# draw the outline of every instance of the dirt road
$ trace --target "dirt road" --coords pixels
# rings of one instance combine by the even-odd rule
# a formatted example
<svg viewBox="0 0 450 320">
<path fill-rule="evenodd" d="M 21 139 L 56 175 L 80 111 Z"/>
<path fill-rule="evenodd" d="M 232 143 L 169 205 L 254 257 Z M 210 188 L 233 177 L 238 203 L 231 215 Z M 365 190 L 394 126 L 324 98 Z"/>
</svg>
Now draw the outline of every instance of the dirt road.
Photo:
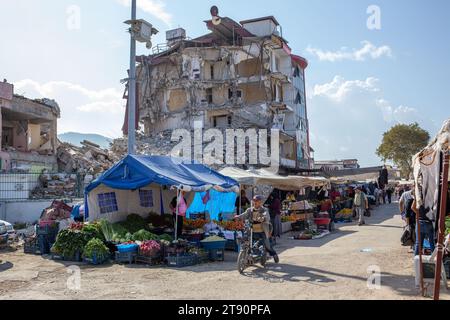
<svg viewBox="0 0 450 320">
<path fill-rule="evenodd" d="M 72 264 L 56 262 L 44 257 L 25 255 L 20 251 L 0 253 L 3 262 L 0 266 L 0 299 L 179 299 L 379 299 L 419 299 L 418 290 L 415 288 L 412 257 L 407 248 L 400 246 L 400 238 L 402 231 L 402 220 L 397 214 L 397 203 L 380 207 L 374 210 L 372 217 L 367 219 L 368 225 L 361 227 L 351 224 L 339 224 L 336 232 L 322 239 L 309 241 L 298 241 L 289 239 L 290 234 L 285 235 L 276 248 L 280 255 L 280 264 L 268 263 L 267 269 L 257 268 L 249 269 L 245 275 L 240 275 L 236 270 L 236 254 L 228 252 L 224 263 L 215 263 L 176 270 L 165 268 L 148 268 L 141 266 L 131 266 L 109 265 L 98 267 L 81 265 L 81 280 L 79 290 L 68 289 L 67 281 L 72 279 L 67 267 Z M 368 270 L 370 266 L 381 271 L 381 286 L 368 288 Z M 448 294 L 443 294 L 442 298 L 449 298 Z"/>
</svg>

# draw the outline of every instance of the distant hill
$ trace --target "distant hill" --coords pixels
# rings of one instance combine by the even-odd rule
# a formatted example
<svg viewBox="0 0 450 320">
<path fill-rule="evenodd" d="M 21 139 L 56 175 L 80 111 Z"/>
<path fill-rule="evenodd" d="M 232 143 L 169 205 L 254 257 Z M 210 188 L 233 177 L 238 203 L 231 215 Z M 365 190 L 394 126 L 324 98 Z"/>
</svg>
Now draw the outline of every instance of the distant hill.
<svg viewBox="0 0 450 320">
<path fill-rule="evenodd" d="M 87 134 L 81 133 L 69 132 L 62 134 L 58 135 L 58 137 L 60 141 L 70 143 L 76 146 L 81 146 L 81 144 L 80 144 L 83 140 L 87 140 L 97 144 L 101 146 L 101 148 L 108 149 L 112 140 L 112 139 L 106 137 L 98 134 Z"/>
</svg>

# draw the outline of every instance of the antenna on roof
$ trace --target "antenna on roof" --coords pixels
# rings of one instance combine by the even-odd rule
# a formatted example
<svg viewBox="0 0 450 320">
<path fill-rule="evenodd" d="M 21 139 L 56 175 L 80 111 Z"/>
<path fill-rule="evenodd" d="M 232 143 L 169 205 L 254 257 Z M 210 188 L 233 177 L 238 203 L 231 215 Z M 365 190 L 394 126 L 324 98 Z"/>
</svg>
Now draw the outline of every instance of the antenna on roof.
<svg viewBox="0 0 450 320">
<path fill-rule="evenodd" d="M 221 18 L 219 16 L 219 10 L 217 6 L 212 6 L 210 10 L 210 11 L 212 18 L 212 23 L 217 26 L 217 25 L 221 24 Z"/>
</svg>

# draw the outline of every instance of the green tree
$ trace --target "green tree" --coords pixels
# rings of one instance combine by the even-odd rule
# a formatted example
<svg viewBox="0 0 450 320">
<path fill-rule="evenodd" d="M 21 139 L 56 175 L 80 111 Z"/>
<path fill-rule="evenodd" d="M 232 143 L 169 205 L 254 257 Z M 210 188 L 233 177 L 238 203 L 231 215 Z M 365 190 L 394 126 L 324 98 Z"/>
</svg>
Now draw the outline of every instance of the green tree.
<svg viewBox="0 0 450 320">
<path fill-rule="evenodd" d="M 408 179 L 412 172 L 412 157 L 426 147 L 430 139 L 429 133 L 420 127 L 417 123 L 414 123 L 409 125 L 401 124 L 396 125 L 383 134 L 383 139 L 381 144 L 375 153 L 384 160 L 383 161 L 391 160 L 398 166 L 401 171 L 402 177 Z"/>
</svg>

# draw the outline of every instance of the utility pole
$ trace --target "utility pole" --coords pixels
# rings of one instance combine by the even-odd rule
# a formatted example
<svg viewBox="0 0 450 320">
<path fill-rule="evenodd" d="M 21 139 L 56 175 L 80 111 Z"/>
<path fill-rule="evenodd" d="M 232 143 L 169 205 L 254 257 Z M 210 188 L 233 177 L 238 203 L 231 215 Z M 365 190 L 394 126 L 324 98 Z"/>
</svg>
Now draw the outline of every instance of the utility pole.
<svg viewBox="0 0 450 320">
<path fill-rule="evenodd" d="M 136 132 L 135 128 L 136 116 L 136 44 L 135 33 L 132 27 L 130 30 L 131 39 L 130 52 L 130 69 L 129 76 L 128 99 L 128 154 L 131 155 L 135 154 L 135 144 Z M 136 21 L 136 0 L 132 0 L 131 11 L 131 21 Z"/>
<path fill-rule="evenodd" d="M 159 31 L 148 22 L 142 19 L 136 20 L 136 0 L 132 0 L 131 7 L 131 20 L 125 21 L 125 24 L 131 25 L 129 31 L 131 36 L 130 53 L 130 65 L 128 81 L 128 154 L 131 155 L 135 154 L 136 150 L 135 146 L 136 142 L 136 91 L 136 41 L 146 43 L 147 49 L 152 49 L 152 44 L 151 39 L 152 35 L 156 35 Z"/>
</svg>

